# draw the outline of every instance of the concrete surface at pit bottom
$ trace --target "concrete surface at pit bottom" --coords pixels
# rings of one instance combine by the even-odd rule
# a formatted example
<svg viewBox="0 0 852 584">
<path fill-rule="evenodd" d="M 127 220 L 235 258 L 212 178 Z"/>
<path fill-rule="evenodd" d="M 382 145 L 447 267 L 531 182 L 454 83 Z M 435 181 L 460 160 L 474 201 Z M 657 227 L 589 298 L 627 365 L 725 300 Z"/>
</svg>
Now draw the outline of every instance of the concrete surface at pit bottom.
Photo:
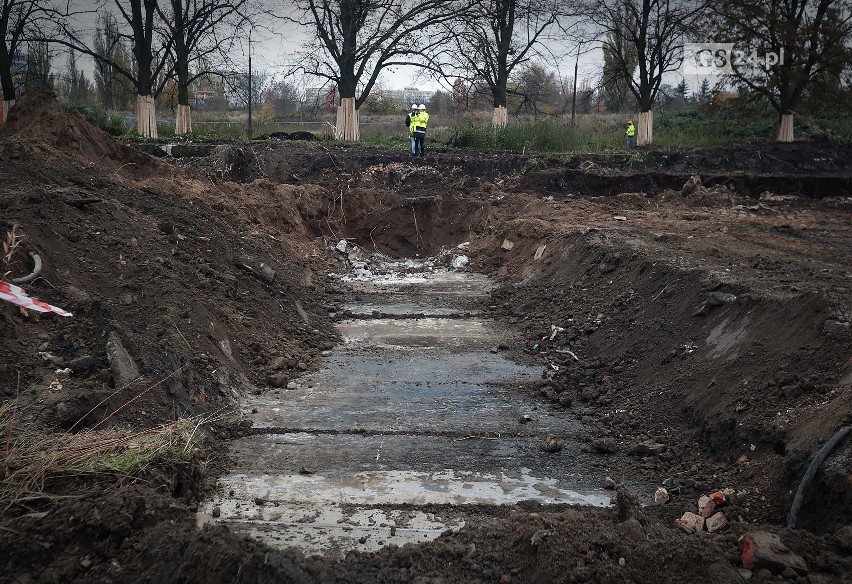
<svg viewBox="0 0 852 584">
<path fill-rule="evenodd" d="M 321 370 L 301 377 L 286 390 L 271 391 L 244 399 L 243 413 L 260 433 L 234 440 L 230 452 L 235 463 L 231 473 L 218 479 L 217 495 L 203 504 L 198 522 L 218 521 L 276 547 L 296 547 L 307 553 L 343 556 L 348 550 L 373 551 L 385 545 L 424 542 L 471 521 L 482 506 L 509 505 L 524 501 L 552 504 L 608 505 L 610 496 L 599 488 L 601 477 L 587 475 L 584 454 L 570 437 L 580 430 L 574 417 L 523 395 L 512 386 L 538 378 L 542 370 L 516 364 L 489 349 L 507 340 L 494 323 L 467 310 L 472 297 L 485 294 L 491 284 L 480 276 L 434 272 L 407 276 L 398 289 L 379 273 L 380 286 L 363 279 L 357 281 L 357 300 L 347 304 L 351 315 L 380 313 L 381 318 L 349 319 L 338 324 L 343 339 Z M 560 453 L 544 453 L 538 446 L 547 433 L 569 438 Z M 530 423 L 520 424 L 520 416 L 530 416 Z"/>
</svg>

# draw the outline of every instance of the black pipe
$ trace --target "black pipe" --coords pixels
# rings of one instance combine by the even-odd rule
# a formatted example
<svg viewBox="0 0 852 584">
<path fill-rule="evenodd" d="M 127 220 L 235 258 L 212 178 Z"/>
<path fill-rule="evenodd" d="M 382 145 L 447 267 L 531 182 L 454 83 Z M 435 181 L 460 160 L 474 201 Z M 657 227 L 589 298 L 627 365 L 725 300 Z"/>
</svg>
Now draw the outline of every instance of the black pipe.
<svg viewBox="0 0 852 584">
<path fill-rule="evenodd" d="M 818 452 L 810 464 L 798 487 L 794 500 L 789 513 L 787 523 L 789 528 L 796 528 L 799 519 L 798 515 L 804 502 L 804 494 L 806 489 L 813 480 L 819 468 L 825 460 L 837 446 L 852 430 L 852 426 L 847 426 L 836 433 Z"/>
</svg>

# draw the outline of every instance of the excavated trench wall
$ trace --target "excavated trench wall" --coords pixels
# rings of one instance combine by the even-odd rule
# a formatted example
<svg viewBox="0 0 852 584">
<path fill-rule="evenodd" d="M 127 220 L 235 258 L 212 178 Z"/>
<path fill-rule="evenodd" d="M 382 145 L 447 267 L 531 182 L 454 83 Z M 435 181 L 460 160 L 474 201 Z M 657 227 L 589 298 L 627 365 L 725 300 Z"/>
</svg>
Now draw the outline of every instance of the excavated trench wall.
<svg viewBox="0 0 852 584">
<path fill-rule="evenodd" d="M 570 347 L 592 366 L 569 368 L 551 385 L 577 402 L 596 407 L 612 420 L 608 424 L 617 433 L 637 430 L 675 442 L 679 433 L 696 440 L 704 456 L 727 465 L 744 455 L 761 463 L 774 483 L 776 518 L 783 518 L 811 455 L 843 424 L 852 404 L 842 387 L 849 368 L 850 341 L 848 330 L 835 323 L 838 309 L 825 294 L 810 293 L 769 296 L 744 287 L 734 278 L 676 265 L 604 231 L 583 230 L 548 244 L 553 250 L 526 281 L 506 287 L 495 296 L 506 314 L 545 331 L 550 324 L 565 327 Z M 849 459 L 848 445 L 820 470 L 801 525 L 822 530 L 851 520 L 848 468 L 836 461 Z M 502 262 L 513 262 L 512 254 L 503 252 Z"/>
<path fill-rule="evenodd" d="M 473 268 L 503 278 L 507 285 L 490 300 L 498 313 L 537 336 L 548 334 L 551 325 L 566 328 L 564 347 L 582 355 L 583 366 L 563 368 L 552 384 L 550 399 L 598 409 L 615 435 L 650 435 L 677 445 L 682 435 L 695 443 L 699 452 L 678 451 L 682 461 L 696 455 L 728 466 L 745 454 L 766 478 L 768 515 L 781 522 L 786 515 L 795 489 L 814 452 L 834 433 L 852 407 L 848 392 L 842 391 L 852 345 L 848 328 L 839 325 L 844 308 L 826 292 L 751 288 L 748 279 L 697 259 L 683 259 L 676 250 L 608 229 L 557 229 L 549 222 L 524 215 L 530 201 L 491 196 L 486 187 L 465 197 L 406 197 L 388 192 L 364 190 L 344 202 L 346 220 L 335 223 L 339 233 L 392 255 L 423 255 L 469 240 Z M 830 459 L 819 473 L 801 524 L 824 528 L 851 520 L 848 472 Z M 503 240 L 511 240 L 511 250 L 500 247 Z M 315 221 L 316 230 L 323 231 L 322 221 Z"/>
</svg>

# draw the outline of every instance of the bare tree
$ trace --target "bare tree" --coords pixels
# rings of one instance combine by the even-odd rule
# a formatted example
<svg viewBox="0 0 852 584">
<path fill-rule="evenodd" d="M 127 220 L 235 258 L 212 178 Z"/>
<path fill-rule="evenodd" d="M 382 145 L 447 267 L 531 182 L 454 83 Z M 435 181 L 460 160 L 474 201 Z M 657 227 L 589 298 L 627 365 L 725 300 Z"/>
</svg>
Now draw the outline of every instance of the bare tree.
<svg viewBox="0 0 852 584">
<path fill-rule="evenodd" d="M 605 43 L 608 56 L 603 76 L 614 81 L 620 79 L 624 81 L 638 103 L 640 110 L 638 140 L 639 145 L 653 143 L 653 107 L 657 99 L 664 75 L 677 69 L 681 63 L 685 36 L 692 31 L 705 5 L 702 1 L 688 0 L 591 0 L 587 5 L 588 14 L 606 37 Z"/>
<path fill-rule="evenodd" d="M 83 32 L 73 26 L 73 16 L 66 11 L 61 21 L 63 36 L 51 40 L 90 56 L 99 64 L 107 65 L 128 79 L 136 89 L 137 131 L 145 137 L 157 137 L 155 98 L 163 89 L 169 77 L 169 55 L 174 41 L 158 20 L 159 7 L 158 2 L 163 0 L 99 0 L 97 11 L 105 14 L 113 7 L 117 12 L 118 38 L 130 43 L 133 60 L 132 67 L 114 61 L 107 55 L 95 50 Z"/>
<path fill-rule="evenodd" d="M 28 40 L 42 36 L 40 31 L 48 22 L 49 6 L 47 0 L 0 0 L 0 88 L 2 92 L 0 96 L 0 125 L 6 119 L 9 109 L 13 106 L 16 99 L 16 88 L 14 76 L 13 65 L 17 58 L 22 58 L 20 50 Z"/>
<path fill-rule="evenodd" d="M 509 80 L 517 68 L 537 54 L 542 42 L 550 31 L 554 30 L 559 19 L 567 14 L 566 2 L 558 0 L 474 0 L 463 18 L 447 24 L 453 44 L 450 49 L 442 51 L 439 58 L 446 74 L 467 79 L 470 83 L 483 82 L 489 87 L 492 96 L 494 109 L 492 120 L 495 126 L 505 126 L 508 120 L 507 99 L 509 91 Z"/>
<path fill-rule="evenodd" d="M 191 133 L 191 112 L 189 96 L 190 83 L 211 72 L 200 64 L 209 63 L 209 56 L 223 51 L 223 36 L 232 40 L 245 20 L 242 14 L 249 0 L 164 0 L 168 7 L 156 6 L 168 36 L 173 42 L 174 75 L 177 81 L 177 98 L 176 135 Z"/>
<path fill-rule="evenodd" d="M 731 54 L 729 79 L 740 89 L 741 94 L 768 101 L 779 115 L 778 141 L 790 141 L 794 140 L 793 117 L 796 109 L 811 87 L 837 80 L 852 60 L 852 0 L 738 0 L 718 6 L 716 40 L 733 43 L 736 51 Z"/>
<path fill-rule="evenodd" d="M 465 8 L 456 0 L 299 0 L 297 21 L 312 28 L 316 37 L 305 47 L 304 72 L 332 81 L 339 91 L 340 99 L 337 115 L 338 139 L 359 140 L 358 110 L 368 97 L 383 70 L 389 67 L 405 65 L 427 66 L 422 57 L 446 40 L 437 34 L 440 25 L 461 14 Z"/>
</svg>

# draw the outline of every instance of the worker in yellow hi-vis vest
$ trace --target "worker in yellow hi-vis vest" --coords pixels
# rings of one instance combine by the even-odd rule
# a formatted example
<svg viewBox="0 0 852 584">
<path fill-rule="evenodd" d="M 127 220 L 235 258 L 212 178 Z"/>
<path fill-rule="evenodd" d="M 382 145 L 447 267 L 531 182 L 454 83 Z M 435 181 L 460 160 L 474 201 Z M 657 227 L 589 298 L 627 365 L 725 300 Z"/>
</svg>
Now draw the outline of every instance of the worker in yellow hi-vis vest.
<svg viewBox="0 0 852 584">
<path fill-rule="evenodd" d="M 425 138 L 429 117 L 425 104 L 420 104 L 418 108 L 418 114 L 411 120 L 414 127 L 415 151 L 415 155 L 422 157 L 424 156 L 424 148 Z"/>
<path fill-rule="evenodd" d="M 635 146 L 635 135 L 636 129 L 634 125 L 633 120 L 628 120 L 627 124 L 626 135 L 626 147 L 631 148 Z"/>
</svg>

